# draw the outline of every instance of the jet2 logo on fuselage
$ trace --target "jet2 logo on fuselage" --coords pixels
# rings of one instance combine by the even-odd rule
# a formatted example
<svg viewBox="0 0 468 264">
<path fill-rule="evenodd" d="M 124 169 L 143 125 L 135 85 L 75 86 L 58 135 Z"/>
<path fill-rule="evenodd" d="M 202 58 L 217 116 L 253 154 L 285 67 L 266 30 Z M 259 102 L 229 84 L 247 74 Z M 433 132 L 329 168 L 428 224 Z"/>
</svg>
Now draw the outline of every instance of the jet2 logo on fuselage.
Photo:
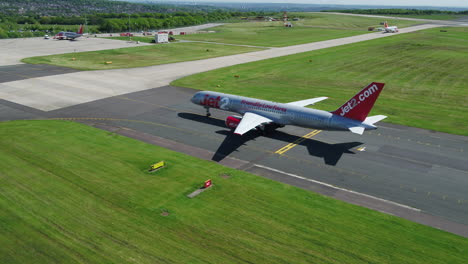
<svg viewBox="0 0 468 264">
<path fill-rule="evenodd" d="M 349 101 L 345 106 L 341 107 L 341 111 L 340 116 L 343 116 L 354 108 L 360 103 L 363 102 L 370 96 L 379 89 L 377 85 L 373 84 L 375 85 L 373 85 L 363 92 L 360 93 Z M 356 97 L 360 100 L 358 101 L 357 101 Z"/>
<path fill-rule="evenodd" d="M 230 98 L 217 96 L 218 97 L 213 97 L 208 94 L 207 93 L 204 97 L 203 101 L 200 104 L 204 106 L 215 108 L 219 108 L 224 110 L 228 110 L 229 102 L 230 102 L 229 99 Z"/>
</svg>

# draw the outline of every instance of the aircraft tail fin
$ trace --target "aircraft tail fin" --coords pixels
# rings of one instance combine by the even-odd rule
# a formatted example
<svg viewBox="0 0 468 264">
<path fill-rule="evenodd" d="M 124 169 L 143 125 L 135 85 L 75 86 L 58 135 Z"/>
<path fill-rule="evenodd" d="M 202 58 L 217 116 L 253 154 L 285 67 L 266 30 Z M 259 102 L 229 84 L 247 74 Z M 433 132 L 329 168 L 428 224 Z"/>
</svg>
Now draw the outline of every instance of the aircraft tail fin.
<svg viewBox="0 0 468 264">
<path fill-rule="evenodd" d="M 80 25 L 80 27 L 77 33 L 79 34 L 83 34 L 83 25 Z"/>
<path fill-rule="evenodd" d="M 348 118 L 360 121 L 364 121 L 368 115 L 383 88 L 385 84 L 383 83 L 373 82 L 367 86 L 358 93 L 339 108 L 331 113 L 342 116 Z"/>
<path fill-rule="evenodd" d="M 384 23 L 384 27 L 387 28 L 388 28 L 388 22 L 386 20 Z"/>
</svg>

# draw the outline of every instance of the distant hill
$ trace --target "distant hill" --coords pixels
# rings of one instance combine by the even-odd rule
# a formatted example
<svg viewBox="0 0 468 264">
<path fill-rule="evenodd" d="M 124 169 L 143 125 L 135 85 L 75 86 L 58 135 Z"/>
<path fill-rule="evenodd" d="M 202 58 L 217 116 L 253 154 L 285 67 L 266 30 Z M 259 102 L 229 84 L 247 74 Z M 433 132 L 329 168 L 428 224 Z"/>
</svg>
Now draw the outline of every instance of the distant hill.
<svg viewBox="0 0 468 264">
<path fill-rule="evenodd" d="M 125 0 L 130 2 L 147 3 L 157 3 L 161 4 L 165 3 L 169 3 L 177 5 L 193 6 L 209 6 L 221 8 L 237 9 L 243 11 L 263 11 L 267 12 L 290 11 L 304 12 L 318 11 L 334 9 L 334 10 L 353 9 L 413 9 L 424 10 L 429 9 L 433 10 L 454 11 L 456 12 L 466 10 L 468 8 L 448 7 L 420 6 L 390 6 L 368 5 L 349 5 L 341 4 L 343 5 L 323 4 L 304 4 L 290 3 L 286 0 L 282 3 L 270 3 L 266 2 L 262 3 L 254 3 L 245 1 L 239 2 L 229 2 L 203 1 L 181 0 L 177 1 L 171 0 Z"/>
<path fill-rule="evenodd" d="M 221 8 L 207 5 L 195 5 L 179 4 L 175 5 L 166 3 L 163 4 L 154 2 L 140 3 L 131 3 L 127 1 L 93 0 L 0 0 L 0 14 L 13 15 L 28 15 L 51 16 L 81 16 L 86 14 L 105 13 L 130 13 L 128 14 L 149 12 L 168 13 L 187 11 L 211 11 Z"/>
</svg>

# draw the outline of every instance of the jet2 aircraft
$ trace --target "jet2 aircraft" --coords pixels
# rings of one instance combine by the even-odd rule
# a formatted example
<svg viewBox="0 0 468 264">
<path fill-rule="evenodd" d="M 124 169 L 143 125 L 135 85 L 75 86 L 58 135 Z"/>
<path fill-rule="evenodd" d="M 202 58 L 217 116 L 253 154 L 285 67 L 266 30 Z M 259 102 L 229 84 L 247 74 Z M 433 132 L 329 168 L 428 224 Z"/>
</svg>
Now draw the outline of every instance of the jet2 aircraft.
<svg viewBox="0 0 468 264">
<path fill-rule="evenodd" d="M 238 113 L 243 116 L 228 116 L 226 120 L 227 127 L 233 129 L 235 134 L 242 135 L 251 130 L 256 129 L 264 133 L 270 130 L 287 125 L 293 125 L 308 128 L 325 130 L 346 131 L 362 135 L 365 130 L 373 130 L 377 128 L 374 124 L 387 117 L 383 115 L 378 115 L 367 117 L 384 86 L 384 83 L 373 82 L 367 86 L 336 110 L 331 112 L 309 108 L 304 106 L 312 105 L 329 97 L 320 97 L 288 103 L 280 103 L 210 91 L 201 91 L 196 93 L 190 100 L 195 104 L 200 105 L 206 108 L 206 115 L 210 116 L 209 108 L 214 108 Z"/>
<path fill-rule="evenodd" d="M 60 40 L 65 40 L 63 39 L 70 40 L 74 40 L 77 38 L 82 36 L 83 32 L 83 25 L 80 25 L 78 32 L 66 32 L 62 31 L 55 35 L 54 38 Z"/>
</svg>

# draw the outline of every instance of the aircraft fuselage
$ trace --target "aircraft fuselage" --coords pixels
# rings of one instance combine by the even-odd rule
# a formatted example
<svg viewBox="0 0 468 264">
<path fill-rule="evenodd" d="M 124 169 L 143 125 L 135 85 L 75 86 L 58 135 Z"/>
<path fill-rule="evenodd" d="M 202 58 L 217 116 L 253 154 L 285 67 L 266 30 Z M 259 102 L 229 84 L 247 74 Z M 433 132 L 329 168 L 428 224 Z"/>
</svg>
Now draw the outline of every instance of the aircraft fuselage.
<svg viewBox="0 0 468 264">
<path fill-rule="evenodd" d="M 364 126 L 366 130 L 376 129 L 374 125 L 367 124 L 325 111 L 298 106 L 234 95 L 208 91 L 202 91 L 196 93 L 191 100 L 194 104 L 200 105 L 206 108 L 214 108 L 237 113 L 243 115 L 248 112 L 257 114 L 270 119 L 276 124 L 281 126 L 288 125 L 293 125 L 303 127 L 316 129 L 333 130 L 347 131 L 349 127 L 360 126 Z"/>
</svg>

